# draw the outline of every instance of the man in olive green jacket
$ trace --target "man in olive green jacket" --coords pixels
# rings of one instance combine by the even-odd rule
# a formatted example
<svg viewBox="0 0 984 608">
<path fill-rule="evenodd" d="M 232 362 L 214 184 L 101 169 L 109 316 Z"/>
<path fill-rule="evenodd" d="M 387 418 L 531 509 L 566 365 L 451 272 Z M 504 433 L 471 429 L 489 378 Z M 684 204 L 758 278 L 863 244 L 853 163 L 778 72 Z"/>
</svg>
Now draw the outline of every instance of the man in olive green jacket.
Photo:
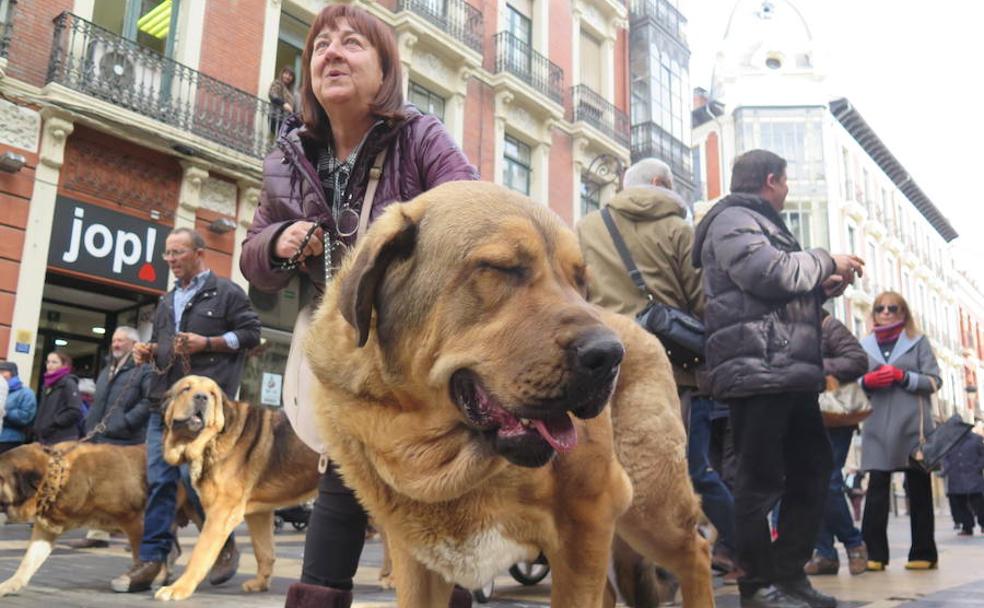
<svg viewBox="0 0 984 608">
<path fill-rule="evenodd" d="M 687 219 L 687 204 L 673 190 L 672 174 L 667 164 L 655 159 L 643 159 L 628 169 L 624 177 L 624 188 L 607 205 L 649 292 L 658 301 L 702 319 L 704 306 L 700 271 L 693 266 L 691 251 L 695 233 Z M 706 397 L 697 396 L 697 383 L 693 372 L 674 366 L 674 375 L 683 405 L 683 415 L 689 431 L 688 452 L 689 471 L 696 490 L 701 496 L 704 510 L 720 534 L 714 553 L 714 566 L 734 577 L 734 505 L 732 495 L 717 473 L 708 463 L 712 415 L 718 414 L 715 403 Z M 596 211 L 585 216 L 578 224 L 576 230 L 588 270 L 588 299 L 601 307 L 633 317 L 646 307 L 647 299 L 631 279 L 600 213 Z"/>
</svg>

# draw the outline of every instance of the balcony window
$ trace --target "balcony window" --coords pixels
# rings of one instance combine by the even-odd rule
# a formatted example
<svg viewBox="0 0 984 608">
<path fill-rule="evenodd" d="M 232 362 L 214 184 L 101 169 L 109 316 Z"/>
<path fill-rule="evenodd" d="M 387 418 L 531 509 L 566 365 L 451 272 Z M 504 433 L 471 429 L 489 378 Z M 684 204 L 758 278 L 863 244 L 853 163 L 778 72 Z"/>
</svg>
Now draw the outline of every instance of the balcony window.
<svg viewBox="0 0 984 608">
<path fill-rule="evenodd" d="M 601 77 L 604 66 L 602 48 L 602 43 L 582 28 L 580 34 L 580 84 L 584 85 L 596 92 L 604 94 Z"/>
<path fill-rule="evenodd" d="M 503 185 L 525 195 L 529 196 L 531 191 L 531 147 L 507 134 L 505 138 L 503 172 Z"/>
<path fill-rule="evenodd" d="M 482 40 L 484 35 L 484 27 L 482 13 L 468 3 L 463 0 L 398 0 L 398 10 L 407 11 L 419 16 L 480 54 L 483 48 Z"/>
<path fill-rule="evenodd" d="M 14 8 L 18 0 L 0 0 L 0 58 L 6 57 L 12 33 L 13 25 Z"/>
<path fill-rule="evenodd" d="M 299 91 L 303 73 L 302 64 L 302 54 L 310 24 L 299 18 L 285 11 L 281 11 L 275 66 L 275 78 L 278 78 L 284 67 L 293 67 L 296 76 L 294 85 L 295 91 L 295 101 L 299 96 Z M 299 107 L 294 109 L 299 112 Z"/>
<path fill-rule="evenodd" d="M 802 247 L 806 249 L 810 248 L 812 244 L 810 215 L 808 211 L 796 210 L 782 212 L 782 216 L 786 225 Z"/>
<path fill-rule="evenodd" d="M 846 148 L 842 150 L 842 170 L 843 174 L 844 198 L 846 200 L 854 200 L 854 188 L 852 166 L 849 154 Z"/>
<path fill-rule="evenodd" d="M 93 5 L 93 23 L 115 34 L 168 57 L 173 56 L 174 30 L 177 23 L 179 2 L 168 0 L 101 0 Z"/>
<path fill-rule="evenodd" d="M 444 120 L 445 102 L 445 98 L 427 89 L 416 82 L 410 81 L 409 86 L 409 101 L 417 107 L 422 113 L 434 115 L 443 122 Z"/>
<path fill-rule="evenodd" d="M 582 175 L 581 184 L 580 200 L 581 204 L 581 218 L 594 211 L 599 210 L 601 206 L 601 195 L 602 185 L 594 182 Z"/>
</svg>

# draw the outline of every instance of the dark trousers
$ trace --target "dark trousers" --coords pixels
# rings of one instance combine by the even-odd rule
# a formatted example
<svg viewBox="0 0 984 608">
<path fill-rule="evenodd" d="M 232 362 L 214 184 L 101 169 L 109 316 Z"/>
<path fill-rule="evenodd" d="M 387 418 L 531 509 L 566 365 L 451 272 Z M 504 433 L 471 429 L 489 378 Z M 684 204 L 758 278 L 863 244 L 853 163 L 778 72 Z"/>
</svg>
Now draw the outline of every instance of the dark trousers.
<svg viewBox="0 0 984 608">
<path fill-rule="evenodd" d="M 711 419 L 711 432 L 708 455 L 709 463 L 712 468 L 718 471 L 722 481 L 729 490 L 733 492 L 736 474 L 736 460 L 734 449 L 733 436 L 731 430 L 730 420 L 728 416 Z"/>
<path fill-rule="evenodd" d="M 814 545 L 822 520 L 832 461 L 831 448 L 818 406 L 818 394 L 814 392 L 791 392 L 735 399 L 730 402 L 731 422 L 737 461 L 737 472 L 734 494 L 735 500 L 738 561 L 746 574 L 738 583 L 742 594 L 747 595 L 764 586 L 777 582 L 797 580 L 803 578 L 803 567 L 812 556 Z M 777 541 L 772 542 L 767 513 L 781 500 Z"/>
<path fill-rule="evenodd" d="M 834 545 L 835 536 L 848 550 L 862 545 L 862 534 L 854 525 L 845 495 L 845 485 L 842 473 L 856 426 L 848 427 L 835 427 L 827 429 L 833 452 L 834 465 L 831 472 L 823 524 L 817 538 L 816 545 L 817 554 L 827 559 L 838 560 L 838 555 Z"/>
<path fill-rule="evenodd" d="M 719 543 L 732 557 L 735 548 L 734 498 L 715 469 L 711 467 L 708 461 L 708 452 L 711 439 L 711 413 L 715 402 L 705 397 L 691 397 L 690 402 L 688 449 L 688 459 L 689 473 L 696 492 L 700 495 L 703 510 L 720 535 Z"/>
<path fill-rule="evenodd" d="M 322 476 L 319 482 L 319 493 L 314 504 L 306 536 L 301 582 L 351 591 L 365 540 L 368 516 L 351 489 L 344 485 L 333 464 Z"/>
<path fill-rule="evenodd" d="M 984 494 L 980 493 L 973 493 L 971 494 L 950 494 L 948 495 L 951 508 L 951 512 L 954 519 L 961 527 L 964 531 L 972 532 L 975 524 L 975 516 L 978 523 L 984 529 Z"/>
<path fill-rule="evenodd" d="M 22 442 L 0 442 L 0 454 L 1 454 L 14 448 L 18 447 L 24 443 Z"/>
<path fill-rule="evenodd" d="M 934 516 L 930 474 L 914 469 L 906 469 L 904 473 L 909 507 L 911 542 L 908 561 L 924 560 L 934 562 L 938 559 L 934 536 Z M 889 564 L 889 549 L 887 531 L 890 502 L 891 471 L 870 471 L 862 524 L 862 534 L 867 547 L 870 560 Z"/>
</svg>

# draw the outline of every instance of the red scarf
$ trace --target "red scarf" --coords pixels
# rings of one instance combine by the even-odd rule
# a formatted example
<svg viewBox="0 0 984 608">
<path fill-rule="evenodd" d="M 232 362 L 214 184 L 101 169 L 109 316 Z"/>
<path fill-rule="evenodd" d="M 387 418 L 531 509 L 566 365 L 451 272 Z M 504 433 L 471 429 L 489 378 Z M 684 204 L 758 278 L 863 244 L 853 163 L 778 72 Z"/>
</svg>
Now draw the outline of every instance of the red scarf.
<svg viewBox="0 0 984 608">
<path fill-rule="evenodd" d="M 72 371 L 71 367 L 64 367 L 51 372 L 45 372 L 44 377 L 44 387 L 47 388 L 51 387 L 61 379 L 71 373 Z"/>
<path fill-rule="evenodd" d="M 873 329 L 878 344 L 881 345 L 895 342 L 898 338 L 903 330 L 905 325 L 905 321 L 900 321 L 889 325 L 877 326 Z"/>
</svg>

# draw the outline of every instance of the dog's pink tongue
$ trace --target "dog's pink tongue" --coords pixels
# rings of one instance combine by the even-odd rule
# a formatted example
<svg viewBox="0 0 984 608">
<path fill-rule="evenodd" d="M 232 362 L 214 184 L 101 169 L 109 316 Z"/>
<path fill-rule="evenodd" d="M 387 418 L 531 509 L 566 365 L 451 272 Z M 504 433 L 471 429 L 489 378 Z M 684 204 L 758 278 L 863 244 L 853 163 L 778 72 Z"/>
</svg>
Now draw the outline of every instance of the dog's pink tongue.
<svg viewBox="0 0 984 608">
<path fill-rule="evenodd" d="M 572 421 L 567 413 L 563 413 L 545 420 L 533 419 L 532 422 L 539 433 L 555 450 L 562 453 L 566 452 L 574 448 L 578 439 L 576 430 Z"/>
</svg>

